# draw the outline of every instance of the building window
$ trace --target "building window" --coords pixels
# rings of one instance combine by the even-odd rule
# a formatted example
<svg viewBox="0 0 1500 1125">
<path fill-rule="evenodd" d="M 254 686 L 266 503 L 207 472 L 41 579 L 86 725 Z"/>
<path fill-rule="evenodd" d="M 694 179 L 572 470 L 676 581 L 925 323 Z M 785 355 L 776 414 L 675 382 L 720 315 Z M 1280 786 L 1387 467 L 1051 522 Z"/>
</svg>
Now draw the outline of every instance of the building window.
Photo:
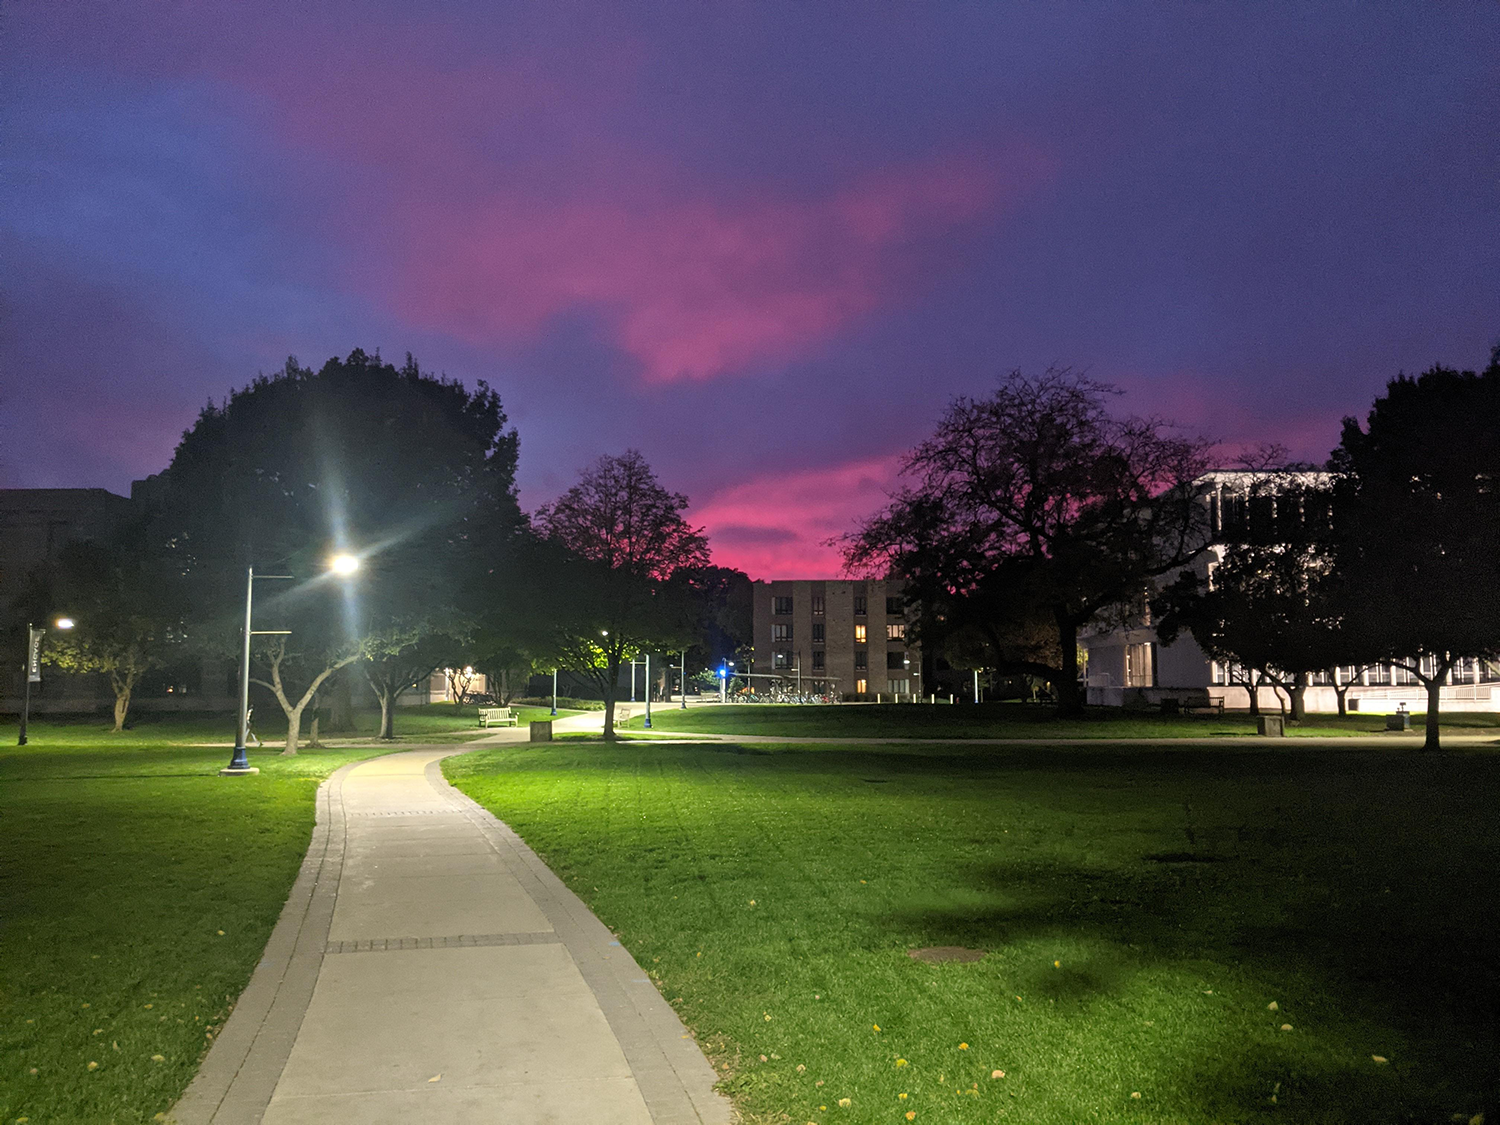
<svg viewBox="0 0 1500 1125">
<path fill-rule="evenodd" d="M 887 652 L 886 661 L 886 668 L 889 670 L 899 670 L 907 667 L 907 660 L 905 652 L 897 650 Z"/>
<path fill-rule="evenodd" d="M 792 638 L 792 624 L 773 624 L 773 641 L 790 641 Z"/>
<path fill-rule="evenodd" d="M 887 640 L 897 640 L 904 639 L 906 634 L 906 627 L 904 623 L 887 623 Z"/>
<path fill-rule="evenodd" d="M 778 669 L 786 669 L 792 666 L 790 653 L 783 651 L 777 651 L 773 653 L 773 668 Z"/>
<path fill-rule="evenodd" d="M 825 640 L 825 624 L 821 622 L 817 622 L 812 625 L 812 641 L 815 643 L 823 643 Z"/>
<path fill-rule="evenodd" d="M 1125 645 L 1125 687 L 1146 687 L 1155 686 L 1154 675 L 1153 645 L 1147 644 Z"/>
<path fill-rule="evenodd" d="M 818 616 L 824 615 L 825 611 L 825 596 L 817 595 L 811 597 L 811 611 L 813 615 Z"/>
<path fill-rule="evenodd" d="M 1393 667 L 1394 673 L 1394 683 L 1399 686 L 1408 686 L 1418 683 L 1417 677 L 1412 671 L 1405 667 Z"/>
<path fill-rule="evenodd" d="M 1500 681 L 1500 662 L 1489 661 L 1481 661 L 1480 678 L 1481 682 L 1493 682 Z"/>
<path fill-rule="evenodd" d="M 781 616 L 788 616 L 792 614 L 793 610 L 793 598 L 777 596 L 773 598 L 774 605 L 773 610 L 774 615 Z"/>
<path fill-rule="evenodd" d="M 885 599 L 886 611 L 887 616 L 903 616 L 902 598 L 898 597 L 888 597 Z"/>
<path fill-rule="evenodd" d="M 816 649 L 812 651 L 812 669 L 824 669 L 826 665 L 825 662 L 825 651 L 820 649 Z"/>
<path fill-rule="evenodd" d="M 899 695 L 910 693 L 910 680 L 904 679 L 890 679 L 888 686 L 892 692 Z"/>
<path fill-rule="evenodd" d="M 868 650 L 861 649 L 856 651 L 854 655 L 854 665 L 856 669 L 864 669 L 868 667 Z"/>
<path fill-rule="evenodd" d="M 857 679 L 855 682 L 855 693 L 861 695 L 866 694 L 868 690 L 868 682 L 864 679 Z"/>
<path fill-rule="evenodd" d="M 866 643 L 868 638 L 868 632 L 866 624 L 856 624 L 854 627 L 854 638 L 856 643 Z"/>
<path fill-rule="evenodd" d="M 855 596 L 853 599 L 853 611 L 854 615 L 859 616 L 867 615 L 867 598 L 863 596 Z"/>
<path fill-rule="evenodd" d="M 1368 667 L 1366 674 L 1366 684 L 1379 686 L 1388 685 L 1392 683 L 1391 668 L 1387 665 L 1381 664 Z"/>
</svg>

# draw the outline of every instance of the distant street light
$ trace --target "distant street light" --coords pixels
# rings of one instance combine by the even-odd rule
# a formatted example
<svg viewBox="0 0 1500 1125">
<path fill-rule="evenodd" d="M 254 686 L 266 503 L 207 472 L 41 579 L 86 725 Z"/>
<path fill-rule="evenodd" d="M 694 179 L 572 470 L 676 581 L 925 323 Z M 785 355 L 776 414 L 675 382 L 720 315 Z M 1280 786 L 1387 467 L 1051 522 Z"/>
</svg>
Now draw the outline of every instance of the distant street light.
<svg viewBox="0 0 1500 1125">
<path fill-rule="evenodd" d="M 32 682 L 41 682 L 39 653 L 40 643 L 46 632 L 46 627 L 36 628 L 28 621 L 27 628 L 27 643 L 24 676 L 23 708 L 21 713 L 17 745 L 23 746 L 28 744 L 27 728 L 29 715 L 30 686 Z M 58 617 L 53 624 L 60 630 L 68 630 L 74 627 L 74 620 L 68 617 Z"/>
<path fill-rule="evenodd" d="M 681 708 L 686 710 L 686 689 L 685 666 L 685 650 L 682 650 L 681 655 L 680 677 L 681 697 Z"/>
<path fill-rule="evenodd" d="M 347 553 L 341 553 L 330 560 L 329 569 L 337 576 L 345 577 L 353 574 L 360 566 L 360 561 L 358 557 Z"/>
</svg>

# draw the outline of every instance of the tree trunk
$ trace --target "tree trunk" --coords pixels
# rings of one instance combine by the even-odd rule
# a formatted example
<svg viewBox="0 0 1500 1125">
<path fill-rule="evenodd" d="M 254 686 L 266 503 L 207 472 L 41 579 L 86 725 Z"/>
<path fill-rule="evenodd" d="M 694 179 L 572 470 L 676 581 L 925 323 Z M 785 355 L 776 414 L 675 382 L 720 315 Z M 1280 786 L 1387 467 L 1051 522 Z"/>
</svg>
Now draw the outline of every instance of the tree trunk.
<svg viewBox="0 0 1500 1125">
<path fill-rule="evenodd" d="M 332 732 L 349 731 L 354 729 L 352 699 L 346 674 L 340 673 L 329 687 L 327 704 L 328 720 L 326 724 Z"/>
<path fill-rule="evenodd" d="M 1305 695 L 1309 685 L 1309 678 L 1307 673 L 1298 673 L 1295 677 L 1289 693 L 1291 700 L 1291 721 L 1300 723 L 1306 718 Z"/>
<path fill-rule="evenodd" d="M 1259 696 L 1259 685 L 1256 680 L 1255 673 L 1251 672 L 1245 682 L 1240 685 L 1247 691 L 1248 701 L 1248 713 L 1253 717 L 1260 715 Z"/>
<path fill-rule="evenodd" d="M 1336 696 L 1338 717 L 1345 717 L 1347 713 L 1347 696 L 1348 690 L 1352 683 L 1340 685 L 1338 681 L 1336 669 L 1330 673 Z"/>
<path fill-rule="evenodd" d="M 615 698 L 619 667 L 619 660 L 611 655 L 607 661 L 605 681 L 601 686 L 604 699 L 604 717 L 603 738 L 607 741 L 617 741 L 617 735 L 614 728 Z"/>
<path fill-rule="evenodd" d="M 309 736 L 306 744 L 308 748 L 315 748 L 322 749 L 323 745 L 320 740 L 320 711 L 315 708 L 312 715 L 309 728 Z"/>
<path fill-rule="evenodd" d="M 128 712 L 131 696 L 131 689 L 128 685 L 116 690 L 116 696 L 114 706 L 114 732 L 118 733 L 123 731 L 125 722 Z"/>
<path fill-rule="evenodd" d="M 297 754 L 300 735 L 300 725 L 304 706 L 287 707 L 284 703 L 283 707 L 286 713 L 288 725 L 286 738 L 282 756 L 293 756 Z"/>
<path fill-rule="evenodd" d="M 1064 719 L 1082 717 L 1084 713 L 1084 698 L 1078 684 L 1077 623 L 1058 614 L 1057 618 L 1058 638 L 1061 651 L 1058 681 L 1055 685 L 1058 703 L 1057 714 Z"/>
<path fill-rule="evenodd" d="M 1424 726 L 1425 732 L 1423 751 L 1440 751 L 1439 722 L 1440 698 L 1441 688 L 1447 672 L 1440 666 L 1439 674 L 1425 682 L 1428 700 Z"/>
<path fill-rule="evenodd" d="M 377 692 L 381 708 L 381 715 L 379 739 L 384 740 L 394 740 L 394 720 L 393 693 L 387 690 Z"/>
</svg>

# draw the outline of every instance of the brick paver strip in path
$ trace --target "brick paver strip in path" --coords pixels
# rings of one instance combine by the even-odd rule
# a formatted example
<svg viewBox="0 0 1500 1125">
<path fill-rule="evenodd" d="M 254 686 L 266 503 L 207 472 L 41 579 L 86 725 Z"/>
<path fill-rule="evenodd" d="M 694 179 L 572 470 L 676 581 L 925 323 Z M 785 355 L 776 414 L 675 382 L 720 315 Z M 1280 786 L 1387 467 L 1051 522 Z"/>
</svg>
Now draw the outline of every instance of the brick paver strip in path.
<svg viewBox="0 0 1500 1125">
<path fill-rule="evenodd" d="M 615 937 L 509 828 L 445 782 L 439 762 L 459 748 L 414 749 L 343 767 L 319 789 L 317 825 L 301 871 L 260 963 L 195 1079 L 170 1116 L 181 1125 L 382 1125 L 399 1122 L 626 1125 L 728 1125 L 730 1105 L 714 1091 L 715 1074 L 669 1005 Z"/>
</svg>

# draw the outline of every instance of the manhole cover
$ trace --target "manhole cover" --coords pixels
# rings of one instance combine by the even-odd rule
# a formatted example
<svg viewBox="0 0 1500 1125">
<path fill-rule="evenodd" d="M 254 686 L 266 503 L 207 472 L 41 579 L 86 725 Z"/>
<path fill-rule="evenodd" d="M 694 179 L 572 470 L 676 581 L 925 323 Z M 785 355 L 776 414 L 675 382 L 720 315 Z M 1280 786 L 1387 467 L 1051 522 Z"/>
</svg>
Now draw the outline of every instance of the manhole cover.
<svg viewBox="0 0 1500 1125">
<path fill-rule="evenodd" d="M 930 963 L 951 962 L 977 962 L 985 955 L 984 951 L 954 946 L 940 946 L 907 950 L 908 956 L 917 960 Z"/>
</svg>

